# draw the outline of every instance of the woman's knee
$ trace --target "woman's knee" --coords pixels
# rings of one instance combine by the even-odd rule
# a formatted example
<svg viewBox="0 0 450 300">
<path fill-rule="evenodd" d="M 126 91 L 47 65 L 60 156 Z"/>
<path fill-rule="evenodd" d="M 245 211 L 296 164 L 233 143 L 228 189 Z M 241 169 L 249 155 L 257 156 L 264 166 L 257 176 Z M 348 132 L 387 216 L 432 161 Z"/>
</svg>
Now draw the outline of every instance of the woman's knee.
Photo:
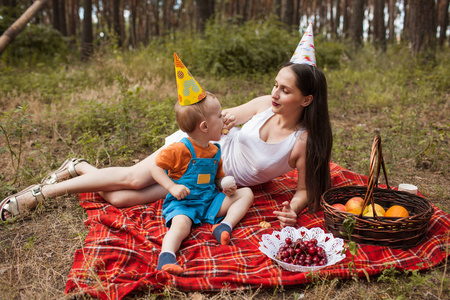
<svg viewBox="0 0 450 300">
<path fill-rule="evenodd" d="M 117 208 L 121 208 L 130 207 L 130 197 L 128 196 L 124 193 L 120 191 L 113 191 L 111 192 L 100 192 L 100 194 L 105 201 L 106 201 L 113 206 Z"/>
</svg>

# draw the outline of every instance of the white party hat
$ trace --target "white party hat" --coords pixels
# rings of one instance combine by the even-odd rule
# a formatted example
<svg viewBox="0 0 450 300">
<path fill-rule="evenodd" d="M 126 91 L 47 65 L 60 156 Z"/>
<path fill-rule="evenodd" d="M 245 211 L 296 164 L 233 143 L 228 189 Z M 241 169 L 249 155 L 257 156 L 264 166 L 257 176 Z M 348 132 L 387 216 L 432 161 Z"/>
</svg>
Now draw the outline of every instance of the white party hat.
<svg viewBox="0 0 450 300">
<path fill-rule="evenodd" d="M 314 40 L 312 27 L 312 23 L 310 23 L 307 29 L 297 47 L 290 61 L 290 62 L 298 64 L 305 64 L 313 66 L 316 66 L 315 49 L 314 44 Z"/>
</svg>

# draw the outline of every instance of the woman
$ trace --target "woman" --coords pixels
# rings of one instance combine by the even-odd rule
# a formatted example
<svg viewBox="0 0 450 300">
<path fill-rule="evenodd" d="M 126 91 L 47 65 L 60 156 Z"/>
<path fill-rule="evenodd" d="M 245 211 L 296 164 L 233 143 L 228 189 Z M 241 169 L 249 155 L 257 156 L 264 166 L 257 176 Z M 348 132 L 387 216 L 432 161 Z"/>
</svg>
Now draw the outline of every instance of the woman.
<svg viewBox="0 0 450 300">
<path fill-rule="evenodd" d="M 274 211 L 283 226 L 291 226 L 296 224 L 298 214 L 308 206 L 313 212 L 319 208 L 321 194 L 330 187 L 329 161 L 332 147 L 332 135 L 327 102 L 327 86 L 324 74 L 315 67 L 315 63 L 304 64 L 304 60 L 297 61 L 293 59 L 294 63 L 285 64 L 279 71 L 271 94 L 254 99 L 243 105 L 223 110 L 224 126 L 231 131 L 220 140 L 225 175 L 235 176 L 237 184 L 241 186 L 251 186 L 269 181 L 295 168 L 299 171 L 296 191 L 291 202 L 284 202 L 282 211 Z M 66 194 L 90 192 L 99 192 L 106 201 L 117 207 L 127 207 L 153 202 L 166 196 L 167 191 L 155 182 L 150 174 L 149 167 L 154 161 L 159 150 L 134 166 L 97 169 L 83 160 L 72 160 L 65 164 L 56 174 L 58 181 L 78 176 L 58 183 L 34 186 L 3 200 L 0 205 L 0 216 L 2 220 L 18 214 L 25 208 L 32 208 L 47 197 L 54 197 Z M 177 132 L 166 139 L 166 145 L 181 139 L 183 132 Z M 244 124 L 241 129 L 234 126 Z M 304 37 L 311 31 L 309 27 Z M 299 47 L 293 57 L 298 55 Z"/>
</svg>

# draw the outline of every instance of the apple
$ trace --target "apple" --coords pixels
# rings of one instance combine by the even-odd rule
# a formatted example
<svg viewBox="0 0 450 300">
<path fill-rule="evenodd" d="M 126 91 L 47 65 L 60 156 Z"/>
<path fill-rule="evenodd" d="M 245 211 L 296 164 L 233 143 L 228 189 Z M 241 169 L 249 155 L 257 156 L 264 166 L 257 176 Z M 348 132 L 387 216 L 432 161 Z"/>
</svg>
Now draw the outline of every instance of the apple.
<svg viewBox="0 0 450 300">
<path fill-rule="evenodd" d="M 347 211 L 354 210 L 361 210 L 362 207 L 364 202 L 364 199 L 360 197 L 353 197 L 346 202 L 345 206 Z"/>
<path fill-rule="evenodd" d="M 339 203 L 334 203 L 336 204 L 331 205 L 332 207 L 337 209 L 338 210 L 343 211 L 347 211 L 345 206 L 344 205 Z"/>
</svg>

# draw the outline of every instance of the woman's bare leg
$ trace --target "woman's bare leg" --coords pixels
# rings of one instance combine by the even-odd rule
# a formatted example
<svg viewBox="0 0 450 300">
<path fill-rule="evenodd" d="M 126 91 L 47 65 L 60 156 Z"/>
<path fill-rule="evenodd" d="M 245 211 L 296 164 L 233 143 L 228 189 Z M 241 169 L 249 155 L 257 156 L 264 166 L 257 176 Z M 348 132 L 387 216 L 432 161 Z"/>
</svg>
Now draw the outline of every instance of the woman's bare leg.
<svg viewBox="0 0 450 300">
<path fill-rule="evenodd" d="M 166 190 L 157 184 L 150 174 L 149 165 L 153 162 L 159 150 L 134 166 L 126 167 L 114 167 L 98 169 L 86 163 L 81 163 L 76 166 L 76 170 L 80 176 L 73 178 L 51 185 L 43 185 L 41 191 L 44 197 L 56 197 L 68 194 L 84 193 L 89 192 L 101 192 L 102 197 L 108 202 L 117 207 L 128 207 L 136 205 L 150 203 L 162 198 L 167 194 Z M 17 195 L 19 210 L 36 208 L 37 203 L 36 199 L 31 195 L 31 191 L 18 196 Z"/>
</svg>

